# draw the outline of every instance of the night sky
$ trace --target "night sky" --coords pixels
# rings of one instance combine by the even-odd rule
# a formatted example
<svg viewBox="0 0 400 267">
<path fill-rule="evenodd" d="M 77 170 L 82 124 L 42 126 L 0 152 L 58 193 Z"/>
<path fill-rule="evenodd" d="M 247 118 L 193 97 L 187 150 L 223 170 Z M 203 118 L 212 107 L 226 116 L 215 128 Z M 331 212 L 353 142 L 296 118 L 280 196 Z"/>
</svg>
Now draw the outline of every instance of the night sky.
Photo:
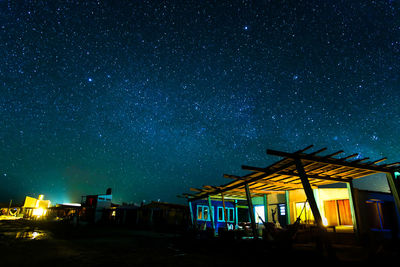
<svg viewBox="0 0 400 267">
<path fill-rule="evenodd" d="M 330 153 L 343 149 L 347 155 L 358 152 L 375 160 L 387 155 L 389 162 L 399 161 L 400 105 L 400 3 L 396 1 L 329 1 L 219 1 L 10 1 L 1 0 L 0 8 L 0 202 L 23 200 L 24 196 L 42 193 L 54 203 L 80 201 L 80 195 L 105 193 L 108 187 L 112 187 L 114 203 L 158 200 L 184 204 L 175 196 L 206 184 L 219 185 L 232 181 L 222 177 L 223 173 L 242 175 L 241 164 L 264 167 L 281 158 L 266 155 L 267 148 L 292 152 L 312 144 L 318 149 L 327 146 Z M 360 184 L 387 191 L 384 179 L 375 178 Z"/>
</svg>

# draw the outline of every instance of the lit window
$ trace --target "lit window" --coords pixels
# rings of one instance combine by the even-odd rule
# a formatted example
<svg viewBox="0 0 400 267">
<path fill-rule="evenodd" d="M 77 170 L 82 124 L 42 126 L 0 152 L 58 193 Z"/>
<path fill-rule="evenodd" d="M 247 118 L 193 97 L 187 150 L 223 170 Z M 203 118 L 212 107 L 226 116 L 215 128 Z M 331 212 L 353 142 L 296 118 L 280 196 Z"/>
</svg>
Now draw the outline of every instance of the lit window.
<svg viewBox="0 0 400 267">
<path fill-rule="evenodd" d="M 197 206 L 197 219 L 199 220 L 203 220 L 203 211 L 202 206 Z"/>
<path fill-rule="evenodd" d="M 279 204 L 280 215 L 285 216 L 286 214 L 286 209 L 285 205 L 281 204 L 280 206 Z"/>
<path fill-rule="evenodd" d="M 197 206 L 197 219 L 200 220 L 210 221 L 209 212 L 209 207 L 207 206 Z M 214 214 L 214 207 L 212 207 L 212 214 Z"/>
</svg>

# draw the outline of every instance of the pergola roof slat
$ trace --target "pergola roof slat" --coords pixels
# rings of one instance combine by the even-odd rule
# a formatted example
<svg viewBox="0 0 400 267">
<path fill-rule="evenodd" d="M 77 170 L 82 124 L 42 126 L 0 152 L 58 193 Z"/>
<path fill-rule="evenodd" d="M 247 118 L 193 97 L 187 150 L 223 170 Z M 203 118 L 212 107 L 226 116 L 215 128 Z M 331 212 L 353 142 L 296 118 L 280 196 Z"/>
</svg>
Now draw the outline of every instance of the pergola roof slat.
<svg viewBox="0 0 400 267">
<path fill-rule="evenodd" d="M 297 170 L 295 161 L 300 159 L 303 164 L 304 169 L 312 187 L 317 188 L 318 186 L 341 182 L 350 182 L 354 179 L 360 178 L 375 173 L 392 173 L 400 164 L 399 162 L 383 165 L 376 164 L 387 159 L 386 157 L 372 162 L 360 163 L 368 159 L 368 157 L 351 161 L 347 160 L 360 155 L 356 153 L 340 158 L 334 158 L 332 157 L 345 152 L 341 150 L 325 156 L 318 156 L 316 155 L 326 150 L 326 147 L 307 154 L 304 152 L 310 149 L 314 145 L 310 145 L 303 149 L 290 153 L 268 149 L 266 154 L 283 157 L 284 158 L 264 168 L 245 165 L 242 165 L 242 169 L 251 171 L 250 173 L 243 176 L 224 174 L 223 177 L 232 179 L 234 180 L 222 186 L 203 186 L 203 189 L 193 188 L 189 189 L 198 193 L 194 194 L 182 194 L 190 200 L 194 200 L 211 196 L 217 196 L 223 193 L 224 196 L 239 197 L 245 198 L 245 185 L 247 184 L 253 196 L 266 194 L 274 192 L 279 193 L 289 190 L 303 189 L 303 186 Z"/>
</svg>

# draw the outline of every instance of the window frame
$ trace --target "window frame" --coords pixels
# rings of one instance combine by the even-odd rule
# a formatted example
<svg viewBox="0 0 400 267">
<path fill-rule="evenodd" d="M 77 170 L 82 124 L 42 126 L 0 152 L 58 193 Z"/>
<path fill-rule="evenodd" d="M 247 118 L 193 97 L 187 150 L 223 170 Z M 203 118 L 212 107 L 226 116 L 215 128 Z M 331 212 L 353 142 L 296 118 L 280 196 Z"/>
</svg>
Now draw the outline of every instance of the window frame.
<svg viewBox="0 0 400 267">
<path fill-rule="evenodd" d="M 197 220 L 200 221 L 211 221 L 210 213 L 209 211 L 209 207 L 206 205 L 198 205 L 197 208 Z M 211 217 L 212 215 L 214 220 L 215 219 L 214 216 L 214 208 L 212 205 L 211 210 Z M 204 219 L 205 210 L 207 210 L 208 218 L 206 219 Z M 202 214 L 201 218 L 199 218 L 199 212 L 200 208 L 202 212 L 201 214 Z"/>
<path fill-rule="evenodd" d="M 223 207 L 217 207 L 217 218 L 218 222 L 224 222 L 225 220 L 225 216 Z M 222 215 L 222 219 L 220 219 L 220 214 Z"/>
<path fill-rule="evenodd" d="M 229 208 L 226 208 L 227 214 L 227 222 L 234 223 L 235 221 L 235 208 L 231 207 L 227 207 Z M 232 217 L 230 221 L 230 214 L 231 214 L 231 218 Z M 231 211 L 231 213 L 230 212 L 228 211 Z"/>
</svg>

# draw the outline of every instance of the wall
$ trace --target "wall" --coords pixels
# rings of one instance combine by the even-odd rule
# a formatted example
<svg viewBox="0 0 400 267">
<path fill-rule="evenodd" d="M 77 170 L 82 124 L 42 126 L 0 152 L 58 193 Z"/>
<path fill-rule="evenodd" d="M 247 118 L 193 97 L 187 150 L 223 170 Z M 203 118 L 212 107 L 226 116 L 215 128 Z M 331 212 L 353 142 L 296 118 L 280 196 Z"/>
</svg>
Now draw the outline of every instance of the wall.
<svg viewBox="0 0 400 267">
<path fill-rule="evenodd" d="M 203 228 L 210 228 L 212 227 L 211 220 L 206 221 L 197 219 L 197 207 L 200 206 L 207 206 L 208 208 L 208 200 L 198 200 L 192 202 L 192 207 L 194 219 L 198 227 Z M 225 221 L 218 221 L 218 207 L 223 207 L 222 201 L 216 200 L 212 200 L 211 203 L 212 208 L 213 206 L 214 212 L 214 224 L 217 232 L 219 228 L 224 228 L 226 225 Z M 225 201 L 225 207 L 228 208 L 235 208 L 235 203 L 230 201 Z M 234 218 L 233 222 L 228 223 L 228 226 L 233 229 L 234 229 L 236 217 L 237 215 L 238 214 L 234 213 Z"/>
</svg>

